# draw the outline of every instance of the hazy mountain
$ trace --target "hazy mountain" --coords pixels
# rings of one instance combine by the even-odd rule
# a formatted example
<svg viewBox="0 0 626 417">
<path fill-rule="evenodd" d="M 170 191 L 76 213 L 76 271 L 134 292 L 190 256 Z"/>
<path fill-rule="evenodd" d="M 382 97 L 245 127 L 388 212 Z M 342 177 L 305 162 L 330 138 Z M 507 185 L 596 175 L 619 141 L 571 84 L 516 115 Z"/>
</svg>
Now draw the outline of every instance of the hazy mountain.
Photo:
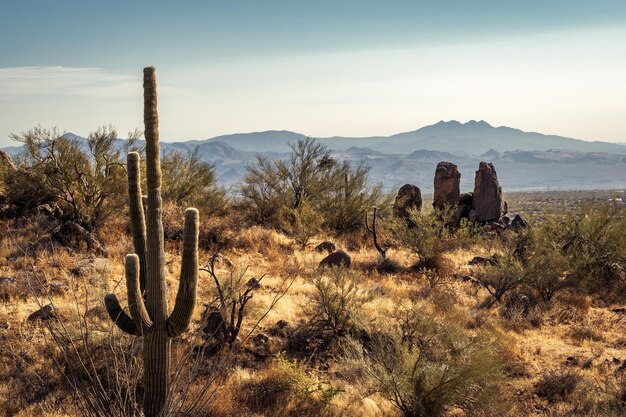
<svg viewBox="0 0 626 417">
<path fill-rule="evenodd" d="M 459 166 L 463 191 L 473 189 L 474 173 L 480 161 L 494 162 L 504 190 L 542 189 L 621 188 L 626 186 L 626 146 L 604 142 L 589 142 L 568 138 L 523 131 L 506 127 L 494 127 L 485 122 L 472 121 L 464 124 L 453 122 L 442 122 L 413 131 L 387 137 L 351 138 L 322 138 L 318 140 L 332 148 L 335 158 L 356 164 L 364 162 L 370 167 L 371 182 L 382 182 L 388 190 L 409 183 L 417 184 L 425 193 L 432 192 L 434 170 L 437 163 L 443 160 L 454 162 Z M 302 134 L 286 131 L 267 131 L 254 133 L 225 135 L 210 139 L 181 142 L 162 142 L 161 147 L 163 153 L 174 151 L 185 153 L 197 152 L 201 159 L 215 165 L 218 180 L 227 185 L 233 185 L 241 179 L 248 164 L 255 162 L 257 153 L 261 153 L 271 158 L 286 158 L 289 151 L 288 143 L 304 138 Z M 21 151 L 22 147 L 3 148 L 13 157 Z"/>
<path fill-rule="evenodd" d="M 524 131 L 507 127 L 494 127 L 484 121 L 470 121 L 466 123 L 455 121 L 441 122 L 427 126 L 414 131 L 401 133 L 386 137 L 343 137 L 317 138 L 321 142 L 334 150 L 346 150 L 352 147 L 368 148 L 377 151 L 390 154 L 399 153 L 404 154 L 418 150 L 431 150 L 463 155 L 478 155 L 493 150 L 500 152 L 518 150 L 526 151 L 555 149 L 626 154 L 626 145 L 597 141 L 591 142 L 559 136 Z M 260 152 L 266 151 L 283 152 L 288 150 L 287 143 L 296 141 L 305 135 L 287 131 L 268 131 L 243 134 L 220 136 L 206 141 L 221 141 L 241 150 Z"/>
</svg>

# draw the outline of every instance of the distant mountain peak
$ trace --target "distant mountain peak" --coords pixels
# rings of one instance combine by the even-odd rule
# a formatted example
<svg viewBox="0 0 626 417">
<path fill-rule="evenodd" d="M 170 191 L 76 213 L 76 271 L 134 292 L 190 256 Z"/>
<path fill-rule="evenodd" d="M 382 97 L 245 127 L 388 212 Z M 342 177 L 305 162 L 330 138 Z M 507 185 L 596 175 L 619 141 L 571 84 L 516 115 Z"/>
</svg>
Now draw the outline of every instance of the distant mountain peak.
<svg viewBox="0 0 626 417">
<path fill-rule="evenodd" d="M 480 120 L 478 121 L 473 119 L 463 123 L 456 120 L 452 120 L 446 121 L 442 120 L 432 125 L 425 126 L 428 128 L 429 127 L 478 127 L 493 128 L 493 126 L 484 120 Z"/>
<path fill-rule="evenodd" d="M 483 120 L 478 121 L 474 120 L 471 120 L 463 124 L 465 126 L 470 126 L 485 127 L 492 128 L 493 126 L 487 122 Z"/>
</svg>

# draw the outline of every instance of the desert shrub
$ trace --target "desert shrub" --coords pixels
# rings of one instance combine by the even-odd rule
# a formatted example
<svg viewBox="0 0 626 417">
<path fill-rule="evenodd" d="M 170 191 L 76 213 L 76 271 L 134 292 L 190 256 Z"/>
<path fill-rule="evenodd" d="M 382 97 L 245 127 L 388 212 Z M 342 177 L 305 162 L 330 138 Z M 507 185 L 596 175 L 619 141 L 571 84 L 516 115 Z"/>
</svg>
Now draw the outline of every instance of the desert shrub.
<svg viewBox="0 0 626 417">
<path fill-rule="evenodd" d="M 319 380 L 308 373 L 305 365 L 297 361 L 290 361 L 283 354 L 278 354 L 273 366 L 262 371 L 249 380 L 244 381 L 237 387 L 235 398 L 237 402 L 242 404 L 252 412 L 270 416 L 321 416 L 332 415 L 328 404 L 338 391 L 331 385 Z"/>
<path fill-rule="evenodd" d="M 372 299 L 372 295 L 367 291 L 361 288 L 356 280 L 355 273 L 345 268 L 338 267 L 334 268 L 323 268 L 312 277 L 311 283 L 314 287 L 314 291 L 304 308 L 309 325 L 323 330 L 330 330 L 337 334 L 343 334 L 358 327 L 359 311 L 364 304 Z"/>
<path fill-rule="evenodd" d="M 544 221 L 524 230 L 516 235 L 511 243 L 515 247 L 514 252 L 522 263 L 527 273 L 526 284 L 535 289 L 544 301 L 551 301 L 555 294 L 573 284 L 572 275 L 570 271 L 570 260 L 564 252 L 558 238 L 561 234 L 563 225 L 557 217 L 546 217 Z"/>
<path fill-rule="evenodd" d="M 598 405 L 598 409 L 602 411 L 604 415 L 614 417 L 626 415 L 626 373 L 622 372 L 613 372 L 609 370 L 601 373 L 600 377 L 596 383 L 596 388 L 599 394 L 597 399 Z"/>
<path fill-rule="evenodd" d="M 382 196 L 381 186 L 370 187 L 367 182 L 368 169 L 364 164 L 354 168 L 346 161 L 340 162 L 332 158 L 329 149 L 310 138 L 290 144 L 292 152 L 286 159 L 271 160 L 263 156 L 258 156 L 256 164 L 249 165 L 240 190 L 245 208 L 254 222 L 288 230 L 294 229 L 294 224 L 283 221 L 293 219 L 305 202 L 310 208 L 318 213 L 322 227 L 339 234 L 350 232 L 361 226 L 363 213 L 368 208 L 378 203 Z M 307 216 L 301 216 L 301 221 Z"/>
<path fill-rule="evenodd" d="M 565 371 L 556 371 L 543 375 L 535 385 L 535 391 L 538 396 L 545 399 L 549 402 L 566 401 L 571 394 L 573 393 L 581 379 L 580 375 L 570 370 Z"/>
<path fill-rule="evenodd" d="M 408 217 L 412 227 L 407 227 L 407 220 L 396 216 L 390 216 L 381 222 L 383 232 L 392 245 L 407 248 L 417 254 L 420 258 L 415 268 L 423 270 L 433 270 L 437 272 L 448 270 L 446 262 L 441 256 L 444 249 L 449 249 L 454 240 L 452 232 L 449 226 L 452 214 L 451 210 L 423 212 L 410 208 Z"/>
<path fill-rule="evenodd" d="M 34 198 L 38 193 L 61 200 L 64 204 L 65 216 L 89 230 L 101 226 L 108 217 L 119 210 L 125 204 L 125 179 L 126 175 L 120 147 L 116 145 L 117 133 L 112 126 L 100 128 L 90 133 L 85 143 L 62 133 L 55 129 L 45 129 L 39 126 L 19 134 L 11 134 L 11 139 L 24 143 L 25 151 L 18 172 L 21 176 L 14 179 L 16 185 L 12 185 L 14 194 L 10 195 L 11 200 L 23 205 L 41 204 L 42 200 Z M 126 150 L 132 147 L 139 134 L 135 132 L 129 134 L 129 140 L 126 144 Z M 23 191 L 17 188 L 17 184 L 25 184 L 31 182 Z"/>
<path fill-rule="evenodd" d="M 175 151 L 167 154 L 162 158 L 162 196 L 164 201 L 168 201 L 182 207 L 196 207 L 207 217 L 226 214 L 228 207 L 228 200 L 226 196 L 226 190 L 216 184 L 215 167 L 206 162 L 201 161 L 196 150 L 187 156 Z"/>
<path fill-rule="evenodd" d="M 343 363 L 355 372 L 361 380 L 362 388 L 368 392 L 377 392 L 392 403 L 404 416 L 417 417 L 439 417 L 454 407 L 464 409 L 469 414 L 481 411 L 494 416 L 497 400 L 498 380 L 501 375 L 502 363 L 496 341 L 486 333 L 481 332 L 471 337 L 459 324 L 434 315 L 421 307 L 416 307 L 408 317 L 413 319 L 388 324 L 385 333 L 375 333 L 365 345 L 354 339 L 347 340 L 344 345 Z"/>
<path fill-rule="evenodd" d="M 304 201 L 297 209 L 287 209 L 283 210 L 283 219 L 281 223 L 288 233 L 293 236 L 294 240 L 304 248 L 312 237 L 321 232 L 323 220 L 322 215 L 318 211 L 314 209 L 308 201 Z"/>
<path fill-rule="evenodd" d="M 485 265 L 478 269 L 476 277 L 481 284 L 493 297 L 496 301 L 500 301 L 507 292 L 516 288 L 526 280 L 527 272 L 520 261 L 512 253 L 506 253 L 497 258 L 497 263 Z"/>
<path fill-rule="evenodd" d="M 569 258 L 572 280 L 582 288 L 594 291 L 609 287 L 613 287 L 618 283 L 620 272 L 624 270 L 626 262 L 626 211 L 623 206 L 613 203 L 599 203 L 591 205 L 584 206 L 571 217 L 562 222 L 563 230 L 560 240 L 563 244 L 563 251 Z"/>
<path fill-rule="evenodd" d="M 577 287 L 586 291 L 597 291 L 601 289 L 612 288 L 621 281 L 626 263 L 626 212 L 623 207 L 613 203 L 596 203 L 583 206 L 574 211 L 563 213 L 549 213 L 529 228 L 515 237 L 515 253 L 521 261 L 528 273 L 528 284 L 535 288 L 544 300 L 550 301 L 556 293 L 568 287 Z"/>
</svg>

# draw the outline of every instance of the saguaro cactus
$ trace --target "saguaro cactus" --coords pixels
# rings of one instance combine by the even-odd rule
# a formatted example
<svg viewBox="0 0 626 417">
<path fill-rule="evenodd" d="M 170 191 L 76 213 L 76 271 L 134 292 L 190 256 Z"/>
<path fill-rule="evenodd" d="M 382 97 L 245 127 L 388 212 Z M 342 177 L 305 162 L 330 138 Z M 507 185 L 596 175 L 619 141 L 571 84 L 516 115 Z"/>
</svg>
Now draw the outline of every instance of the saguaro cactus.
<svg viewBox="0 0 626 417">
<path fill-rule="evenodd" d="M 125 273 L 130 317 L 121 307 L 115 294 L 106 294 L 105 303 L 110 317 L 124 332 L 143 338 L 144 387 L 144 414 L 149 417 L 161 415 L 166 404 L 170 381 L 170 361 L 171 339 L 183 333 L 188 327 L 195 304 L 198 272 L 198 236 L 199 214 L 195 208 L 186 209 L 185 215 L 182 262 L 179 287 L 174 308 L 168 317 L 167 290 L 165 278 L 165 258 L 162 213 L 160 153 L 158 138 L 158 124 L 155 67 L 144 68 L 144 115 L 146 146 L 147 184 L 148 189 L 147 208 L 144 215 L 140 178 L 140 165 L 138 153 L 128 153 L 129 208 L 135 253 L 126 256 Z"/>
</svg>

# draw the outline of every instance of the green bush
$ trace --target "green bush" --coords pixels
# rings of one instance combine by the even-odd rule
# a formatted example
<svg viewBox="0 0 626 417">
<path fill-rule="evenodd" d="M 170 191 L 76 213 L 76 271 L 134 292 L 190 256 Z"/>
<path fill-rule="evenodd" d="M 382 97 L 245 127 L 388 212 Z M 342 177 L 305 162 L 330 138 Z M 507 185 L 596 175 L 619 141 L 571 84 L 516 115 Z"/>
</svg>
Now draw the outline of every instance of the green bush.
<svg viewBox="0 0 626 417">
<path fill-rule="evenodd" d="M 623 206 L 612 203 L 596 203 L 583 206 L 573 212 L 548 214 L 529 228 L 516 236 L 514 240 L 515 253 L 527 272 L 528 284 L 536 290 L 545 301 L 549 301 L 557 292 L 569 287 L 576 287 L 581 290 L 594 292 L 599 290 L 612 288 L 623 281 L 623 276 L 626 265 L 626 211 Z"/>
<path fill-rule="evenodd" d="M 573 281 L 582 288 L 592 291 L 614 287 L 617 283 L 626 266 L 626 209 L 622 206 L 615 203 L 599 203 L 585 206 L 569 218 L 564 219 L 562 224 L 563 232 L 559 239 L 563 244 L 563 251 L 568 258 Z"/>
<path fill-rule="evenodd" d="M 550 301 L 556 293 L 572 285 L 573 281 L 570 269 L 570 260 L 554 238 L 559 235 L 560 224 L 552 219 L 548 219 L 535 227 L 527 229 L 516 237 L 517 254 L 526 270 L 526 283 L 537 291 L 544 301 Z"/>
<path fill-rule="evenodd" d="M 408 221 L 411 226 L 407 226 L 407 219 L 391 215 L 382 222 L 383 233 L 393 246 L 407 248 L 419 255 L 418 269 L 439 271 L 444 269 L 444 263 L 441 257 L 443 251 L 450 248 L 454 243 L 454 235 L 449 226 L 452 215 L 452 210 L 422 212 L 410 208 Z"/>
<path fill-rule="evenodd" d="M 507 292 L 516 288 L 527 280 L 527 271 L 519 260 L 511 252 L 507 252 L 503 255 L 497 257 L 497 262 L 491 265 L 481 266 L 476 275 L 476 277 L 485 289 L 494 297 L 496 301 L 500 301 Z"/>
</svg>

